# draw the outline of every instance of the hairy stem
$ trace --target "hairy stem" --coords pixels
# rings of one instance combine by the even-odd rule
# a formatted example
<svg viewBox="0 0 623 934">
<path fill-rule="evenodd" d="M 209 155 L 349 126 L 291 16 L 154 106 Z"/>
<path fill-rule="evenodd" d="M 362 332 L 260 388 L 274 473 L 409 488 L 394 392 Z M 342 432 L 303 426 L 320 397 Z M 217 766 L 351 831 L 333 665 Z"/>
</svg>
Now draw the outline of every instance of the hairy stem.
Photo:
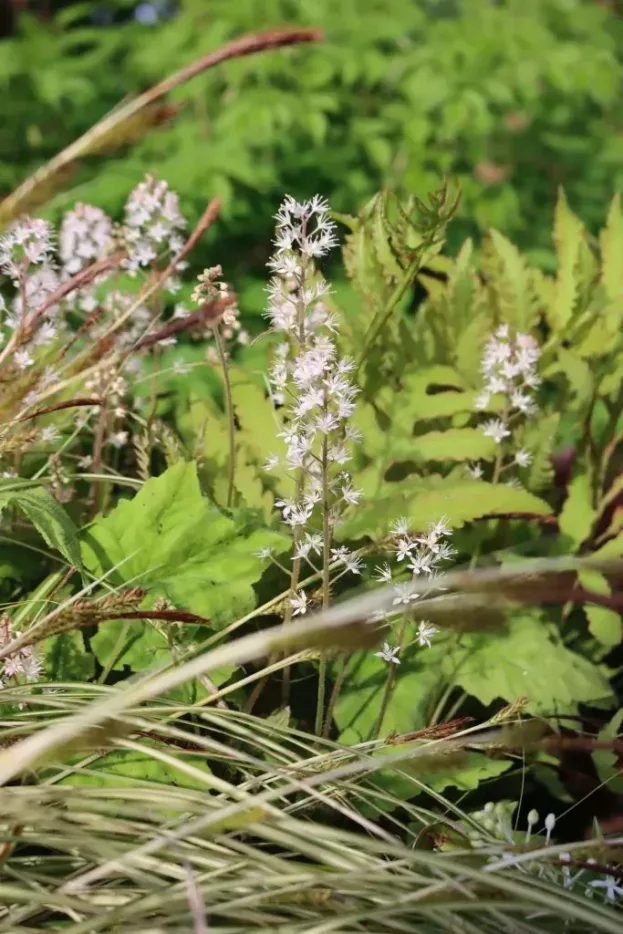
<svg viewBox="0 0 623 934">
<path fill-rule="evenodd" d="M 291 676 L 291 670 L 289 665 L 283 669 L 282 690 L 282 703 L 284 707 L 288 706 L 290 698 Z M 296 594 L 299 579 L 301 563 L 301 559 L 294 557 L 290 585 L 290 590 L 292 594 Z M 292 605 L 288 602 L 285 613 L 283 622 L 285 627 L 292 622 L 293 609 Z M 295 549 L 298 542 L 298 529 L 295 534 L 294 541 Z"/>
<path fill-rule="evenodd" d="M 228 425 L 229 450 L 228 473 L 228 483 L 226 504 L 229 509 L 233 503 L 235 471 L 235 417 L 227 357 L 218 323 L 213 329 L 217 350 L 221 364 L 223 373 L 225 401 L 225 409 Z"/>
<path fill-rule="evenodd" d="M 331 543 L 330 503 L 328 446 L 328 430 L 323 436 L 321 461 L 322 477 L 323 542 L 322 587 L 322 604 L 323 610 L 329 609 L 330 601 L 330 578 L 329 574 Z M 317 702 L 315 724 L 315 731 L 318 736 L 322 732 L 326 687 L 326 678 L 327 660 L 325 652 L 320 657 Z M 328 413 L 328 392 L 325 386 L 324 395 L 324 412 Z"/>
<path fill-rule="evenodd" d="M 99 412 L 94 444 L 92 473 L 96 474 L 101 471 L 103 460 L 103 452 L 104 440 L 108 419 L 108 408 L 105 402 L 103 402 Z M 98 514 L 101 500 L 102 486 L 94 482 L 92 486 L 91 496 L 94 516 Z"/>
</svg>

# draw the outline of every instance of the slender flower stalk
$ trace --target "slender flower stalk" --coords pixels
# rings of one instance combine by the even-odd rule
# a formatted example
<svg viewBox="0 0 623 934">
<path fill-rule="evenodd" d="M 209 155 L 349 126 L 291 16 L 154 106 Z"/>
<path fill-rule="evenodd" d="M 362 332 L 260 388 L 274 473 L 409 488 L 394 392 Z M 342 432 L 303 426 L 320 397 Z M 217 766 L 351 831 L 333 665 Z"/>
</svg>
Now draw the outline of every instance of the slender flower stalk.
<svg viewBox="0 0 623 934">
<path fill-rule="evenodd" d="M 437 585 L 435 573 L 441 564 L 453 556 L 454 550 L 446 540 L 450 533 L 450 526 L 443 516 L 438 522 L 430 523 L 425 533 L 419 534 L 411 532 L 409 520 L 403 517 L 393 524 L 389 538 L 390 554 L 396 563 L 394 568 L 387 562 L 377 568 L 376 580 L 384 584 L 394 582 L 393 612 L 381 617 L 392 626 L 400 621 L 395 645 L 385 642 L 382 651 L 374 653 L 388 665 L 380 706 L 372 732 L 372 737 L 377 737 L 381 731 L 391 698 L 398 668 L 401 663 L 401 652 L 415 641 L 420 648 L 430 647 L 438 629 L 422 619 L 414 629 L 413 617 L 417 610 L 417 601 L 428 594 Z M 404 580 L 405 570 L 408 576 Z"/>
<path fill-rule="evenodd" d="M 331 596 L 331 567 L 338 561 L 341 568 L 336 577 L 347 571 L 360 574 L 360 561 L 346 548 L 333 548 L 335 530 L 345 510 L 356 503 L 360 495 L 343 466 L 351 459 L 347 445 L 358 437 L 349 420 L 354 410 L 357 389 L 348 378 L 355 364 L 347 359 L 339 359 L 333 336 L 338 324 L 323 300 L 331 290 L 316 268 L 316 262 L 337 245 L 327 203 L 317 196 L 302 204 L 287 196 L 276 216 L 275 254 L 268 264 L 274 275 L 270 282 L 268 315 L 272 332 L 283 337 L 275 347 L 269 378 L 272 398 L 282 420 L 285 451 L 282 465 L 292 478 L 293 496 L 284 496 L 276 502 L 285 524 L 291 528 L 293 547 L 290 587 L 292 595 L 285 608 L 284 623 L 288 624 L 294 614 L 304 613 L 313 603 L 297 589 L 303 562 L 315 570 L 314 557 L 319 556 L 322 569 L 321 599 L 323 607 L 329 607 Z M 320 663 L 316 731 L 322 732 L 327 662 L 324 656 Z M 290 674 L 284 670 L 284 703 L 288 702 Z M 282 461 L 272 456 L 264 469 L 273 469 Z"/>
</svg>

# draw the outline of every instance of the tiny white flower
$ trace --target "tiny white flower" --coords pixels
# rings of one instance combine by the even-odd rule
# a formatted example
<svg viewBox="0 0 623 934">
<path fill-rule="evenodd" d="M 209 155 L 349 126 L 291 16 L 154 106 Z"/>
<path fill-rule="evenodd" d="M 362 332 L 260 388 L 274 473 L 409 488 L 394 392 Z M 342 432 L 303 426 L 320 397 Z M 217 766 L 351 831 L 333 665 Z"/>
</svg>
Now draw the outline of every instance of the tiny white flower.
<svg viewBox="0 0 623 934">
<path fill-rule="evenodd" d="M 526 467 L 531 463 L 533 458 L 531 453 L 527 449 L 522 449 L 517 451 L 515 455 L 515 463 L 521 467 Z"/>
<path fill-rule="evenodd" d="M 311 545 L 305 541 L 301 541 L 296 544 L 294 551 L 294 557 L 298 559 L 307 559 L 308 556 L 311 550 Z"/>
<path fill-rule="evenodd" d="M 361 498 L 362 494 L 362 490 L 357 490 L 351 487 L 342 487 L 342 492 L 343 498 L 348 504 L 353 505 L 357 505 Z"/>
<path fill-rule="evenodd" d="M 531 414 L 535 412 L 537 407 L 533 399 L 529 396 L 517 389 L 511 396 L 511 404 L 512 408 L 515 408 L 525 414 Z"/>
<path fill-rule="evenodd" d="M 23 659 L 23 672 L 27 681 L 32 682 L 38 681 L 42 670 L 42 666 L 39 660 L 32 652 Z"/>
<path fill-rule="evenodd" d="M 265 546 L 256 551 L 256 556 L 261 560 L 265 560 L 271 557 L 273 549 L 270 547 Z"/>
<path fill-rule="evenodd" d="M 268 457 L 263 465 L 263 469 L 267 471 L 271 471 L 280 464 L 280 459 L 278 455 L 274 454 Z"/>
<path fill-rule="evenodd" d="M 275 506 L 281 510 L 284 520 L 288 519 L 292 512 L 296 507 L 296 505 L 294 501 L 290 499 L 284 499 L 275 501 Z"/>
<path fill-rule="evenodd" d="M 323 551 L 323 539 L 321 533 L 306 533 L 305 540 L 309 544 L 311 551 L 315 553 L 320 556 Z"/>
<path fill-rule="evenodd" d="M 109 434 L 107 439 L 109 443 L 113 446 L 118 449 L 122 448 L 128 441 L 128 431 L 119 431 Z"/>
<path fill-rule="evenodd" d="M 289 599 L 289 603 L 293 610 L 293 616 L 306 613 L 308 602 L 306 593 L 303 591 L 298 591 L 295 596 Z"/>
<path fill-rule="evenodd" d="M 500 419 L 491 419 L 481 426 L 484 435 L 493 439 L 499 445 L 504 438 L 510 436 L 510 432 L 503 421 Z"/>
<path fill-rule="evenodd" d="M 417 638 L 418 642 L 421 647 L 425 646 L 430 647 L 432 638 L 438 631 L 436 627 L 431 624 L 424 621 L 420 621 L 417 632 Z"/>
<path fill-rule="evenodd" d="M 400 664 L 400 661 L 398 657 L 399 648 L 394 648 L 384 641 L 382 650 L 373 654 L 389 663 Z"/>
<path fill-rule="evenodd" d="M 442 516 L 438 521 L 430 524 L 430 534 L 437 538 L 451 533 L 451 527 L 448 519 L 446 516 Z"/>
<path fill-rule="evenodd" d="M 358 428 L 351 424 L 347 424 L 345 431 L 345 436 L 346 440 L 352 443 L 358 443 L 362 441 L 364 436 L 362 431 Z"/>
<path fill-rule="evenodd" d="M 44 427 L 41 432 L 41 441 L 44 443 L 51 443 L 57 440 L 60 436 L 58 429 L 54 425 L 49 425 Z"/>
<path fill-rule="evenodd" d="M 481 479 L 483 475 L 483 469 L 480 463 L 473 464 L 467 464 L 467 470 L 470 476 L 474 479 Z"/>
<path fill-rule="evenodd" d="M 346 567 L 351 573 L 359 575 L 361 574 L 361 570 L 363 566 L 363 561 L 356 555 L 351 553 L 344 559 L 344 563 Z"/>
<path fill-rule="evenodd" d="M 332 561 L 338 561 L 341 563 L 345 563 L 347 558 L 350 554 L 349 549 L 344 546 L 339 547 L 331 549 L 331 557 Z"/>
<path fill-rule="evenodd" d="M 406 539 L 402 539 L 398 541 L 396 548 L 396 560 L 400 562 L 406 558 L 409 558 L 411 552 L 414 547 L 414 543 Z"/>
<path fill-rule="evenodd" d="M 17 654 L 4 659 L 4 676 L 9 677 L 15 677 L 23 673 L 24 667 L 22 658 Z"/>
<path fill-rule="evenodd" d="M 13 358 L 16 365 L 19 369 L 25 369 L 29 367 L 34 363 L 34 359 L 28 350 L 19 350 L 14 353 Z"/>
<path fill-rule="evenodd" d="M 375 568 L 376 574 L 376 581 L 388 583 L 392 581 L 392 572 L 390 567 L 387 563 L 382 566 L 378 566 Z"/>
<path fill-rule="evenodd" d="M 436 554 L 436 558 L 438 561 L 447 560 L 454 556 L 456 552 L 454 548 L 450 545 L 445 542 L 437 546 Z"/>
<path fill-rule="evenodd" d="M 434 556 L 429 553 L 421 552 L 411 558 L 408 565 L 414 575 L 418 575 L 422 573 L 431 574 L 433 570 L 433 564 Z"/>
<path fill-rule="evenodd" d="M 392 602 L 394 606 L 403 605 L 408 605 L 412 602 L 418 599 L 419 595 L 415 590 L 412 582 L 397 584 L 394 589 L 395 596 Z"/>
<path fill-rule="evenodd" d="M 401 517 L 393 523 L 390 529 L 391 533 L 396 536 L 405 536 L 409 534 L 410 523 L 408 518 L 404 517 Z"/>
<path fill-rule="evenodd" d="M 606 875 L 604 880 L 594 880 L 589 883 L 590 886 L 596 889 L 601 888 L 605 889 L 605 894 L 608 901 L 614 902 L 619 896 L 623 896 L 623 887 L 617 884 L 617 878 L 611 875 Z"/>
</svg>

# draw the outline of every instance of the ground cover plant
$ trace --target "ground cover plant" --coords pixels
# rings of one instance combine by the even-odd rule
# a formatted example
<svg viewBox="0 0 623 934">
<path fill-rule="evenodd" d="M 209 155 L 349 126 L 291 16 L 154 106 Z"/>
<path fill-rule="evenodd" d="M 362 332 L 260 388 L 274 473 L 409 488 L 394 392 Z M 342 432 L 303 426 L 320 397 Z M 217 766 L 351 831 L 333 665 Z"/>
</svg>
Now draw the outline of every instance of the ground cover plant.
<svg viewBox="0 0 623 934">
<path fill-rule="evenodd" d="M 194 227 L 164 172 L 134 179 L 117 223 L 98 205 L 78 201 L 57 225 L 23 211 L 25 193 L 39 193 L 72 157 L 63 153 L 9 198 L 0 246 L 3 340 L 0 349 L 1 787 L 0 932 L 241 932 L 265 928 L 287 931 L 618 931 L 621 923 L 621 617 L 623 216 L 618 196 L 604 206 L 601 232 L 593 237 L 560 192 L 552 220 L 556 269 L 546 274 L 498 230 L 450 255 L 445 244 L 461 202 L 454 179 L 408 196 L 384 188 L 353 215 L 335 211 L 321 194 L 302 199 L 285 194 L 274 208 L 274 234 L 266 276 L 264 331 L 251 326 L 216 236 L 213 263 L 194 277 L 190 257 L 207 231 L 218 231 L 222 201 L 209 199 Z M 120 110 L 73 149 L 123 129 L 190 74 L 233 57 L 316 40 L 317 33 L 294 30 L 243 37 Z"/>
</svg>

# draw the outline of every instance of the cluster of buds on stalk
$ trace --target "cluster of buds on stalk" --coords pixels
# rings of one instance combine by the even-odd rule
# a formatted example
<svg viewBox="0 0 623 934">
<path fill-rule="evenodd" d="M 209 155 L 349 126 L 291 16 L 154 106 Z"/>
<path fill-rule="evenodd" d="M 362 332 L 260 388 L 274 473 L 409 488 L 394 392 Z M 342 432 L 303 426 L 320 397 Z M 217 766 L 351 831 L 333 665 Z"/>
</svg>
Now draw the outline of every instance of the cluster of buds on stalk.
<svg viewBox="0 0 623 934">
<path fill-rule="evenodd" d="M 222 333 L 223 339 L 230 344 L 247 345 L 250 339 L 248 332 L 242 327 L 239 318 L 240 312 L 230 284 L 222 280 L 223 271 L 220 265 L 204 269 L 198 277 L 198 282 L 193 291 L 191 297 L 192 302 L 200 306 L 220 300 L 232 299 L 231 303 L 227 305 L 218 320 Z M 218 353 L 214 345 L 210 344 L 207 349 L 206 356 L 210 364 L 219 362 Z M 208 324 L 198 330 L 198 336 L 203 340 L 209 340 L 213 335 L 213 327 Z M 188 312 L 184 306 L 177 306 L 175 316 L 182 317 L 188 316 Z"/>
</svg>

